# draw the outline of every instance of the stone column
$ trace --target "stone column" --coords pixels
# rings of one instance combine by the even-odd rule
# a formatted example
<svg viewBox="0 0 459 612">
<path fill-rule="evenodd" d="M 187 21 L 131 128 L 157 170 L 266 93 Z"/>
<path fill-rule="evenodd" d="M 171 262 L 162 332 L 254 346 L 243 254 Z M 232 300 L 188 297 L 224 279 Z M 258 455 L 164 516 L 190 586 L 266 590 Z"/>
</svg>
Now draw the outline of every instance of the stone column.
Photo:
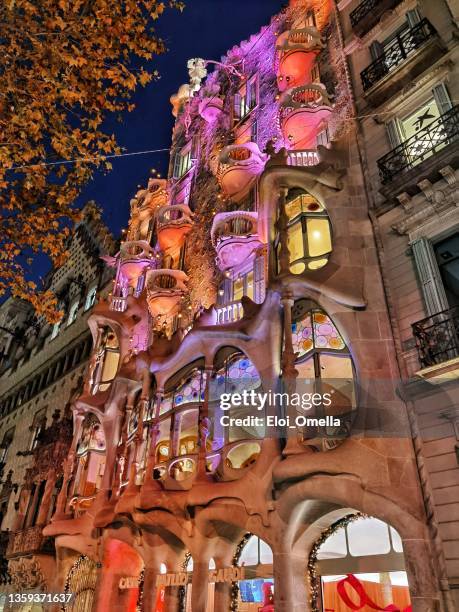
<svg viewBox="0 0 459 612">
<path fill-rule="evenodd" d="M 165 588 L 164 612 L 179 612 L 179 600 L 180 602 L 179 593 L 179 586 L 170 586 Z"/>
<path fill-rule="evenodd" d="M 274 588 L 275 612 L 307 612 L 310 610 L 309 601 L 305 578 L 307 569 L 307 564 L 305 556 L 295 555 L 290 552 L 273 553 Z"/>
<path fill-rule="evenodd" d="M 422 539 L 403 539 L 403 546 L 406 569 L 410 591 L 410 595 L 413 612 L 431 612 L 443 609 L 449 612 L 453 612 L 454 607 L 447 606 L 443 607 L 440 602 L 441 597 L 437 587 L 436 573 L 432 561 L 432 555 L 430 543 L 426 540 Z"/>
<path fill-rule="evenodd" d="M 144 577 L 142 601 L 142 612 L 155 612 L 156 608 L 156 602 L 157 594 L 158 590 L 156 584 L 157 577 L 160 573 L 158 567 L 145 567 L 144 572 Z"/>
<path fill-rule="evenodd" d="M 206 612 L 208 589 L 208 581 L 209 571 L 208 569 L 209 563 L 207 559 L 203 560 L 195 560 L 193 564 L 192 589 L 191 599 L 192 603 L 192 612 Z"/>
</svg>

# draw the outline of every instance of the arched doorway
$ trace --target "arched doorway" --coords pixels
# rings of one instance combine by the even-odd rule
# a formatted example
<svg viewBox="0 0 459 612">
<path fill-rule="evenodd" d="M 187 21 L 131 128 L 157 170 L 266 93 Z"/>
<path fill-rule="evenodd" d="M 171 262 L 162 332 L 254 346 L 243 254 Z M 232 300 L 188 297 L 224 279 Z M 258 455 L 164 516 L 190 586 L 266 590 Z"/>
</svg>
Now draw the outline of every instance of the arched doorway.
<svg viewBox="0 0 459 612">
<path fill-rule="evenodd" d="M 244 574 L 244 580 L 234 583 L 232 588 L 231 609 L 240 612 L 274 612 L 274 591 L 275 587 L 273 575 L 273 555 L 270 546 L 256 535 L 247 534 L 238 545 L 234 559 L 236 565 L 243 568 Z"/>
<path fill-rule="evenodd" d="M 379 519 L 358 514 L 351 514 L 336 522 L 323 532 L 312 548 L 308 565 L 312 596 L 312 612 L 321 612 L 331 610 L 337 612 L 383 610 L 393 605 L 394 609 L 406 612 L 411 611 L 411 604 L 401 538 L 395 529 Z"/>
<path fill-rule="evenodd" d="M 65 584 L 64 591 L 67 594 L 73 594 L 73 598 L 69 603 L 62 606 L 62 612 L 87 612 L 92 610 L 98 574 L 97 568 L 97 564 L 87 556 L 81 555 L 70 568 Z"/>
</svg>

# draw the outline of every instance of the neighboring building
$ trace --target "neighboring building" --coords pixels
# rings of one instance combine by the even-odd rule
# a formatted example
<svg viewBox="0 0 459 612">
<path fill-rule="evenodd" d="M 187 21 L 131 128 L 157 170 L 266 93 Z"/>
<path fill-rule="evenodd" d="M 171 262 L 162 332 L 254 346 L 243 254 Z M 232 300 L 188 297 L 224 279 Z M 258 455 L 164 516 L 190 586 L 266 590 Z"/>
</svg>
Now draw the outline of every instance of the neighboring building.
<svg viewBox="0 0 459 612">
<path fill-rule="evenodd" d="M 0 314 L 2 341 L 2 363 L 0 375 L 0 497 L 2 559 L 9 558 L 9 575 L 2 570 L 1 580 L 10 584 L 10 588 L 16 591 L 41 586 L 43 582 L 43 575 L 50 572 L 54 563 L 54 546 L 41 538 L 41 529 L 53 513 L 53 505 L 62 477 L 62 462 L 67 453 L 72 433 L 69 406 L 76 393 L 81 392 L 83 377 L 91 351 L 92 339 L 87 326 L 87 319 L 99 295 L 110 292 L 112 273 L 104 267 L 100 257 L 114 252 L 115 243 L 111 235 L 99 218 L 99 211 L 92 202 L 84 207 L 81 221 L 77 223 L 68 242 L 69 258 L 63 266 L 51 272 L 46 279 L 46 286 L 52 289 L 59 298 L 59 308 L 65 312 L 60 324 L 51 325 L 41 316 L 34 315 L 32 308 L 24 302 L 10 298 L 0 306 Z"/>
<path fill-rule="evenodd" d="M 400 391 L 415 411 L 419 436 L 415 441 L 421 480 L 430 484 L 426 502 L 427 512 L 433 517 L 437 551 L 441 551 L 437 565 L 445 587 L 449 584 L 459 609 L 459 408 L 459 197 L 459 74 L 458 3 L 446 1 L 347 1 L 338 4 L 359 119 L 359 142 L 371 214 L 378 240 L 378 248 L 395 337 L 395 343 L 403 384 Z"/>
<path fill-rule="evenodd" d="M 451 612 L 457 608 L 454 521 L 457 469 L 454 451 L 454 388 L 442 386 L 445 376 L 457 376 L 457 318 L 454 313 L 455 242 L 443 221 L 453 216 L 455 114 L 451 107 L 455 48 L 451 8 L 441 2 L 424 7 L 392 2 L 341 3 L 337 11 L 328 0 L 293 0 L 265 28 L 229 51 L 208 77 L 204 59 L 189 60 L 190 82 L 171 98 L 176 118 L 168 180 L 153 177 L 132 199 L 129 229 L 119 252 L 109 260 L 116 271 L 113 292 L 93 308 L 88 318 L 94 345 L 82 392 L 72 400 L 73 439 L 61 474 L 47 482 L 52 457 L 62 457 L 67 428 L 56 438 L 57 419 L 41 434 L 25 477 L 26 487 L 14 497 L 11 479 L 2 485 L 17 502 L 18 520 L 8 551 L 10 571 L 41 574 L 35 585 L 15 583 L 75 597 L 62 610 L 170 612 L 291 612 L 355 608 Z M 282 405 L 284 394 L 261 411 L 238 407 L 237 392 L 327 393 L 332 400 L 313 406 Z M 371 71 L 367 38 L 355 39 L 348 14 L 354 10 L 353 26 L 380 28 Z M 32 534 L 44 549 L 54 540 L 55 555 L 34 554 L 23 542 L 34 521 L 49 523 Z M 408 138 L 415 128 L 423 158 L 409 145 L 404 157 L 388 149 L 406 145 L 386 141 L 384 122 L 393 138 Z M 436 243 L 433 233 L 408 234 L 428 218 L 447 242 Z M 6 421 L 1 428 L 11 455 L 20 449 Z M 66 407 L 51 385 L 47 415 Z M 410 81 L 415 84 L 399 117 L 398 91 Z M 4 408 L 18 414 L 27 399 L 21 394 Z M 413 341 L 410 325 L 430 315 L 443 340 L 427 323 L 417 324 Z M 405 254 L 411 241 L 422 284 L 418 289 L 413 261 Z M 63 349 L 66 329 L 50 333 Z M 267 417 L 291 418 L 272 427 Z M 380 21 L 382 5 L 395 10 Z M 363 69 L 365 94 L 357 83 Z M 426 399 L 425 387 L 438 393 Z M 358 36 L 373 37 L 359 28 Z M 435 136 L 424 135 L 435 125 Z"/>
</svg>

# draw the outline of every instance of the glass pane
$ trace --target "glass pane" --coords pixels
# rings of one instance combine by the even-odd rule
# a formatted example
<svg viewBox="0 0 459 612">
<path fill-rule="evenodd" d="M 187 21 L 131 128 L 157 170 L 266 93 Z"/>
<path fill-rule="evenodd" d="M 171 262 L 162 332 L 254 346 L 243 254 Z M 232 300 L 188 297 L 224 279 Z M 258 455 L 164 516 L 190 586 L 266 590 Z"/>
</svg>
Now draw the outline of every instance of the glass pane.
<svg viewBox="0 0 459 612">
<path fill-rule="evenodd" d="M 352 556 L 364 556 L 380 554 L 386 554 L 390 552 L 390 546 L 388 525 L 378 519 L 372 518 L 363 519 L 350 523 L 347 527 L 349 546 L 349 551 Z"/>
<path fill-rule="evenodd" d="M 310 261 L 308 264 L 308 268 L 312 270 L 320 269 L 321 268 L 327 264 L 328 260 L 328 258 L 321 258 L 321 259 Z"/>
<path fill-rule="evenodd" d="M 245 565 L 246 566 L 252 566 L 258 564 L 258 537 L 252 536 L 248 541 L 243 550 L 238 563 L 239 566 Z"/>
<path fill-rule="evenodd" d="M 293 349 L 295 353 L 298 353 L 299 359 L 313 348 L 311 317 L 309 313 L 303 320 L 292 323 L 292 335 Z"/>
<path fill-rule="evenodd" d="M 302 258 L 304 254 L 303 236 L 301 220 L 299 220 L 288 228 L 288 240 L 287 242 L 290 255 L 290 261 L 295 261 Z"/>
<path fill-rule="evenodd" d="M 230 390 L 234 392 L 236 389 L 245 390 L 255 389 L 260 386 L 261 382 L 260 376 L 252 362 L 245 356 L 240 356 L 228 364 L 227 377 L 227 388 L 229 383 Z"/>
<path fill-rule="evenodd" d="M 322 381 L 322 393 L 333 393 L 333 400 L 332 404 L 327 410 L 327 414 L 332 414 L 336 416 L 340 414 L 347 413 L 356 405 L 355 396 L 355 390 L 353 382 L 353 371 L 351 358 L 347 356 L 332 355 L 321 353 L 319 358 L 320 366 L 320 373 Z"/>
<path fill-rule="evenodd" d="M 304 262 L 298 262 L 290 266 L 290 272 L 293 274 L 299 274 L 303 273 L 306 268 L 306 266 Z"/>
<path fill-rule="evenodd" d="M 345 348 L 345 344 L 337 329 L 328 316 L 322 312 L 314 312 L 313 316 L 314 326 L 314 336 L 315 346 L 318 348 L 329 348 L 337 350 L 343 349 Z"/>
<path fill-rule="evenodd" d="M 402 553 L 403 551 L 403 547 L 401 538 L 397 531 L 394 528 L 390 527 L 390 531 L 392 540 L 393 547 L 395 551 L 395 552 Z"/>
<path fill-rule="evenodd" d="M 327 253 L 331 251 L 331 244 L 330 225 L 328 219 L 322 218 L 315 218 L 309 217 L 307 220 L 307 230 L 308 240 L 309 256 L 314 257 Z"/>
<path fill-rule="evenodd" d="M 315 369 L 314 360 L 312 357 L 301 363 L 295 363 L 295 368 L 298 372 L 298 376 L 297 380 L 300 382 L 305 379 L 310 380 L 315 378 Z"/>
<path fill-rule="evenodd" d="M 241 299 L 243 295 L 243 279 L 244 278 L 240 277 L 236 279 L 235 278 L 233 285 L 233 301 L 237 301 Z"/>
<path fill-rule="evenodd" d="M 273 562 L 273 556 L 272 551 L 270 547 L 267 543 L 262 540 L 260 540 L 260 563 L 263 564 L 272 564 Z"/>
<path fill-rule="evenodd" d="M 184 382 L 180 384 L 176 390 L 174 397 L 174 406 L 178 406 L 187 403 L 203 401 L 204 399 L 204 376 L 200 369 L 194 369 Z"/>
<path fill-rule="evenodd" d="M 182 455 L 192 454 L 197 452 L 198 432 L 198 418 L 199 412 L 197 408 L 192 410 L 188 410 L 176 416 L 176 417 L 180 422 L 180 431 L 177 454 Z"/>
<path fill-rule="evenodd" d="M 246 275 L 246 296 L 253 300 L 254 292 L 254 277 L 253 270 Z"/>
<path fill-rule="evenodd" d="M 319 560 L 326 559 L 341 558 L 347 556 L 347 547 L 346 543 L 345 528 L 339 529 L 333 534 L 320 546 L 317 557 Z"/>
<path fill-rule="evenodd" d="M 158 437 L 156 443 L 156 462 L 159 463 L 167 461 L 170 455 L 170 439 L 171 417 L 168 418 L 161 421 L 160 422 Z"/>
<path fill-rule="evenodd" d="M 161 398 L 159 414 L 161 415 L 167 412 L 172 409 L 173 401 L 173 392 L 169 392 L 171 393 L 166 394 Z"/>
</svg>

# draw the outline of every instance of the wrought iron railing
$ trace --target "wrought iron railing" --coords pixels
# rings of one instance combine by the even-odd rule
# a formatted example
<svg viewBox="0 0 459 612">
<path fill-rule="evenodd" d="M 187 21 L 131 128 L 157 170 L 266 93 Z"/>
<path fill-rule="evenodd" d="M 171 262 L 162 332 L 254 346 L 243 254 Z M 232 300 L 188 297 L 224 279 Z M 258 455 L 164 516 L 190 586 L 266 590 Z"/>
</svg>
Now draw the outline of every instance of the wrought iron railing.
<svg viewBox="0 0 459 612">
<path fill-rule="evenodd" d="M 415 337 L 420 361 L 422 367 L 427 367 L 443 363 L 449 360 L 459 357 L 459 305 L 450 309 L 434 315 L 415 323 L 412 325 L 413 333 Z"/>
<path fill-rule="evenodd" d="M 367 28 L 368 30 L 376 24 L 383 12 L 397 5 L 402 0 L 388 0 L 384 1 L 378 0 L 363 0 L 350 14 L 350 20 L 352 28 L 354 28 L 362 22 L 365 18 L 368 18 Z"/>
<path fill-rule="evenodd" d="M 434 153 L 451 143 L 456 141 L 459 137 L 459 104 L 452 108 L 385 155 L 377 161 L 382 184 L 390 183 L 398 174 L 412 168 Z"/>
<path fill-rule="evenodd" d="M 417 24 L 396 37 L 392 43 L 385 47 L 382 55 L 374 61 L 361 72 L 361 78 L 364 91 L 366 91 L 378 82 L 394 68 L 403 62 L 418 49 L 436 34 L 436 30 L 428 20 L 424 18 Z"/>
</svg>

